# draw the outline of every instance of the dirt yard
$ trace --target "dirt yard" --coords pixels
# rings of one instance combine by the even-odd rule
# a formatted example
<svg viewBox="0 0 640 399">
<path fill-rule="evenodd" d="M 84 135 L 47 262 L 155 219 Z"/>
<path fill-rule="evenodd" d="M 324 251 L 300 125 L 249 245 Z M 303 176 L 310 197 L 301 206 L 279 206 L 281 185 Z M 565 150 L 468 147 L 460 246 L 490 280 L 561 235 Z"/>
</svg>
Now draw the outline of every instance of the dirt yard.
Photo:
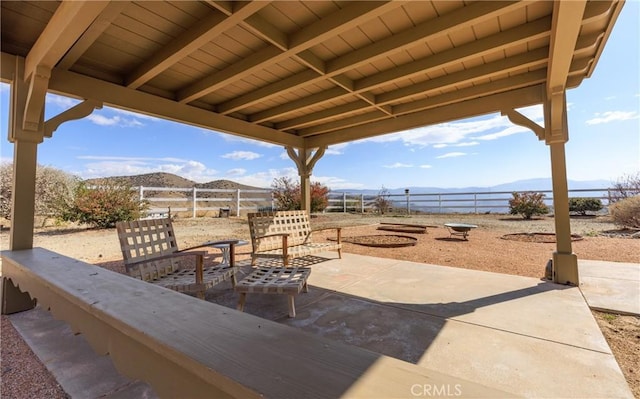
<svg viewBox="0 0 640 399">
<path fill-rule="evenodd" d="M 382 234 L 389 235 L 402 235 L 417 238 L 415 246 L 392 248 L 377 248 L 345 242 L 343 251 L 351 253 L 540 278 L 544 277 L 545 266 L 555 249 L 555 243 L 523 239 L 507 240 L 502 236 L 519 233 L 554 233 L 554 218 L 542 218 L 528 221 L 507 215 L 432 215 L 385 217 L 344 214 L 326 214 L 312 218 L 313 228 L 341 226 L 344 242 L 357 237 Z M 46 371 L 20 339 L 4 316 L 2 322 L 2 397 L 30 398 L 35 397 L 66 397 L 61 390 L 56 391 L 55 382 L 50 376 L 42 376 Z M 115 230 L 96 230 L 70 226 L 38 228 L 34 240 L 34 245 L 50 249 L 54 251 L 117 271 L 123 272 L 120 252 Z M 640 263 L 640 240 L 617 234 L 617 228 L 605 217 L 572 218 L 572 233 L 580 235 L 582 239 L 573 242 L 573 251 L 582 259 L 604 260 Z M 640 397 L 640 317 L 593 313 L 612 349 L 635 396 Z M 203 219 L 177 219 L 174 224 L 180 248 L 210 240 L 232 238 L 249 239 L 246 218 L 207 218 Z M 380 222 L 428 226 L 425 234 L 377 230 Z M 469 234 L 468 240 L 452 237 L 444 226 L 448 221 L 478 225 Z M 250 246 L 237 247 L 238 258 L 246 257 L 250 251 Z M 8 237 L 6 229 L 0 235 L 3 249 L 8 246 Z M 315 238 L 333 238 L 329 233 L 323 233 Z M 36 365 L 29 366 L 30 361 Z"/>
</svg>

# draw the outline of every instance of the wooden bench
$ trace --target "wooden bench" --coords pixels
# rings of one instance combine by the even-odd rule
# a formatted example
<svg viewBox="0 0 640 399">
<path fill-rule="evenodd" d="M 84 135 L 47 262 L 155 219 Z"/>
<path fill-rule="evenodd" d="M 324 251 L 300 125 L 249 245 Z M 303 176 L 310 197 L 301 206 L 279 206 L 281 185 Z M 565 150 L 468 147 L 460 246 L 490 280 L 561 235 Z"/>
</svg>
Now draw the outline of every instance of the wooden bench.
<svg viewBox="0 0 640 399">
<path fill-rule="evenodd" d="M 74 332 L 81 333 L 99 355 L 108 354 L 118 370 L 129 378 L 142 380 L 150 384 L 159 397 L 176 398 L 372 398 L 376 397 L 415 398 L 417 394 L 412 391 L 427 385 L 462 384 L 464 397 L 486 398 L 514 396 L 426 368 L 349 345 L 172 291 L 41 248 L 2 252 L 3 302 L 10 303 L 13 309 L 20 295 L 28 297 L 23 302 L 28 306 L 34 298 L 56 318 L 70 324 Z"/>
<path fill-rule="evenodd" d="M 336 230 L 337 237 L 335 242 L 313 242 L 308 213 L 304 211 L 279 211 L 263 213 L 248 213 L 248 218 L 252 247 L 252 266 L 256 263 L 257 257 L 281 258 L 286 267 L 291 259 L 329 250 L 337 250 L 341 259 L 341 228 L 331 228 L 319 229 L 313 231 Z"/>
<path fill-rule="evenodd" d="M 206 290 L 224 281 L 231 280 L 233 287 L 236 283 L 235 275 L 234 246 L 238 241 L 213 241 L 179 251 L 170 217 L 163 219 L 152 219 L 118 222 L 116 227 L 127 274 L 135 278 L 183 293 L 195 294 L 202 299 Z M 194 251 L 192 250 L 218 244 L 230 245 L 230 264 L 220 264 L 204 267 L 204 257 L 207 251 Z M 195 268 L 185 267 L 185 257 L 195 258 Z"/>
</svg>

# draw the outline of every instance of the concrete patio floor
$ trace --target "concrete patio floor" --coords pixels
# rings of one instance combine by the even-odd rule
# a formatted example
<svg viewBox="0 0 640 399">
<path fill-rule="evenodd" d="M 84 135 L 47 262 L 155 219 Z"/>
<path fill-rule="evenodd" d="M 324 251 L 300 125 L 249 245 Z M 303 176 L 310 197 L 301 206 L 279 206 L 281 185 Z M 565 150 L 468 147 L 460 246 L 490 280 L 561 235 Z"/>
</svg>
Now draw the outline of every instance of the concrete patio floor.
<svg viewBox="0 0 640 399">
<path fill-rule="evenodd" d="M 296 260 L 294 264 L 311 266 L 313 270 L 309 281 L 310 291 L 296 297 L 297 318 L 289 318 L 286 295 L 248 294 L 245 312 L 331 339 L 340 341 L 405 361 L 411 364 L 513 395 L 528 397 L 633 398 L 632 394 L 616 361 L 598 326 L 580 289 L 546 282 L 538 279 L 349 254 L 338 260 L 334 252 Z M 25 312 L 11 316 L 12 322 L 72 397 L 98 397 L 91 395 L 75 395 L 66 389 L 82 392 L 82 376 L 61 376 L 59 369 L 70 363 L 57 359 L 65 349 L 57 345 L 42 354 L 47 341 L 50 347 L 55 340 L 37 335 L 38 321 L 45 316 L 32 317 Z M 153 394 L 136 383 L 118 380 L 109 386 L 107 397 L 148 397 Z M 229 287 L 221 286 L 207 292 L 207 300 L 235 309 L 237 296 Z M 626 264 L 627 269 L 617 268 L 618 273 L 608 273 L 607 284 L 627 283 L 639 265 Z M 620 303 L 639 301 L 640 291 L 621 298 Z M 425 396 L 424 392 L 398 392 L 398 397 Z M 583 269 L 581 260 L 581 273 L 594 274 L 592 263 Z M 243 260 L 240 264 L 245 272 L 251 267 Z M 587 278 L 586 289 L 596 292 Z M 606 265 L 597 264 L 596 268 L 602 273 Z M 461 396 L 474 396 L 463 390 Z"/>
</svg>

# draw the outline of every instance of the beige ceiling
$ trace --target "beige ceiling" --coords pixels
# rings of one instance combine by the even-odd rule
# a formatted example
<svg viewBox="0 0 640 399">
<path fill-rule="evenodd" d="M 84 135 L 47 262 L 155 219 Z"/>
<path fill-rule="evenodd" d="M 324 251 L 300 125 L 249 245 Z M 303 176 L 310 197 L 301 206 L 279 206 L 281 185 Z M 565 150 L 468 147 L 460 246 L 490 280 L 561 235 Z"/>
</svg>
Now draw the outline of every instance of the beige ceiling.
<svg viewBox="0 0 640 399">
<path fill-rule="evenodd" d="M 477 2 L 447 0 L 398 2 L 330 1 L 264 1 L 242 2 L 218 1 L 126 1 L 109 2 L 1 1 L 2 81 L 14 79 L 16 56 L 24 63 L 26 81 L 43 68 L 52 70 L 47 90 L 228 133 L 298 148 L 313 148 L 482 114 L 542 103 L 556 92 L 577 86 L 592 73 L 623 3 L 618 1 L 515 1 Z"/>
</svg>

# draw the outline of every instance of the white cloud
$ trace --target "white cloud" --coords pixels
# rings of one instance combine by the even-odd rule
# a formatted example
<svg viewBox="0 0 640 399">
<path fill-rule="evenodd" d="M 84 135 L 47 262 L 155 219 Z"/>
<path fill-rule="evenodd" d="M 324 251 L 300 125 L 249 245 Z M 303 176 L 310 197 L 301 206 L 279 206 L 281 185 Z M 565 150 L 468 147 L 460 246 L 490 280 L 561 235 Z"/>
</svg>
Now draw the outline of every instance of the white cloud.
<svg viewBox="0 0 640 399">
<path fill-rule="evenodd" d="M 399 168 L 410 168 L 414 166 L 410 164 L 405 164 L 398 162 L 390 165 L 383 165 L 383 167 L 392 169 Z"/>
<path fill-rule="evenodd" d="M 234 181 L 241 184 L 266 188 L 270 187 L 275 178 L 288 177 L 295 181 L 299 178 L 296 169 L 292 168 L 284 168 L 280 169 L 270 169 L 266 171 L 234 178 Z"/>
<path fill-rule="evenodd" d="M 379 136 L 358 141 L 360 142 L 370 141 L 379 143 L 400 141 L 409 146 L 425 147 L 430 145 L 436 148 L 443 148 L 447 146 L 464 146 L 477 145 L 476 140 L 488 140 L 502 137 L 529 130 L 523 127 L 512 124 L 507 118 L 497 114 L 487 116 L 423 127 L 402 132 Z M 538 123 L 543 122 L 543 110 L 541 105 L 517 109 L 524 115 Z M 470 139 L 474 141 L 464 141 Z"/>
<path fill-rule="evenodd" d="M 432 167 L 432 165 L 426 164 L 422 164 L 424 165 L 420 165 L 419 167 L 425 169 L 433 168 Z"/>
<path fill-rule="evenodd" d="M 51 105 L 64 110 L 68 109 L 76 105 L 82 101 L 76 99 L 64 96 L 53 94 L 47 94 L 45 99 L 46 105 Z"/>
<path fill-rule="evenodd" d="M 455 144 L 442 144 L 444 143 L 432 145 L 435 148 L 456 147 L 466 147 L 479 145 L 480 143 L 476 141 L 473 141 L 469 142 L 463 142 Z"/>
<path fill-rule="evenodd" d="M 262 157 L 262 155 L 254 152 L 248 151 L 233 151 L 233 152 L 222 155 L 222 158 L 236 160 L 253 160 Z"/>
<path fill-rule="evenodd" d="M 179 158 L 167 157 L 137 157 L 115 156 L 101 156 L 85 155 L 83 156 L 78 156 L 77 159 L 91 160 L 108 161 L 114 161 L 135 162 L 154 161 L 163 162 L 184 163 L 191 162 L 188 160 Z"/>
<path fill-rule="evenodd" d="M 337 144 L 329 146 L 326 150 L 324 155 L 340 155 L 344 154 L 344 149 L 350 144 L 348 143 L 340 143 L 342 144 Z"/>
<path fill-rule="evenodd" d="M 618 121 L 627 120 L 638 119 L 640 116 L 637 111 L 627 111 L 629 112 L 621 111 L 608 111 L 601 113 L 595 113 L 596 117 L 588 120 L 585 122 L 589 125 L 592 125 L 613 122 L 611 121 Z"/>
<path fill-rule="evenodd" d="M 99 114 L 94 113 L 87 116 L 86 119 L 87 119 L 95 124 L 102 126 L 132 127 L 140 127 L 145 125 L 136 119 L 126 118 L 121 117 L 118 115 L 116 115 L 109 117 Z"/>
<path fill-rule="evenodd" d="M 242 176 L 246 174 L 246 169 L 240 168 L 236 168 L 228 170 L 225 174 L 228 176 L 235 177 L 237 177 Z"/>
<path fill-rule="evenodd" d="M 460 152 L 451 152 L 435 157 L 438 159 L 449 158 L 454 157 L 458 157 L 467 155 L 466 153 Z"/>
</svg>

